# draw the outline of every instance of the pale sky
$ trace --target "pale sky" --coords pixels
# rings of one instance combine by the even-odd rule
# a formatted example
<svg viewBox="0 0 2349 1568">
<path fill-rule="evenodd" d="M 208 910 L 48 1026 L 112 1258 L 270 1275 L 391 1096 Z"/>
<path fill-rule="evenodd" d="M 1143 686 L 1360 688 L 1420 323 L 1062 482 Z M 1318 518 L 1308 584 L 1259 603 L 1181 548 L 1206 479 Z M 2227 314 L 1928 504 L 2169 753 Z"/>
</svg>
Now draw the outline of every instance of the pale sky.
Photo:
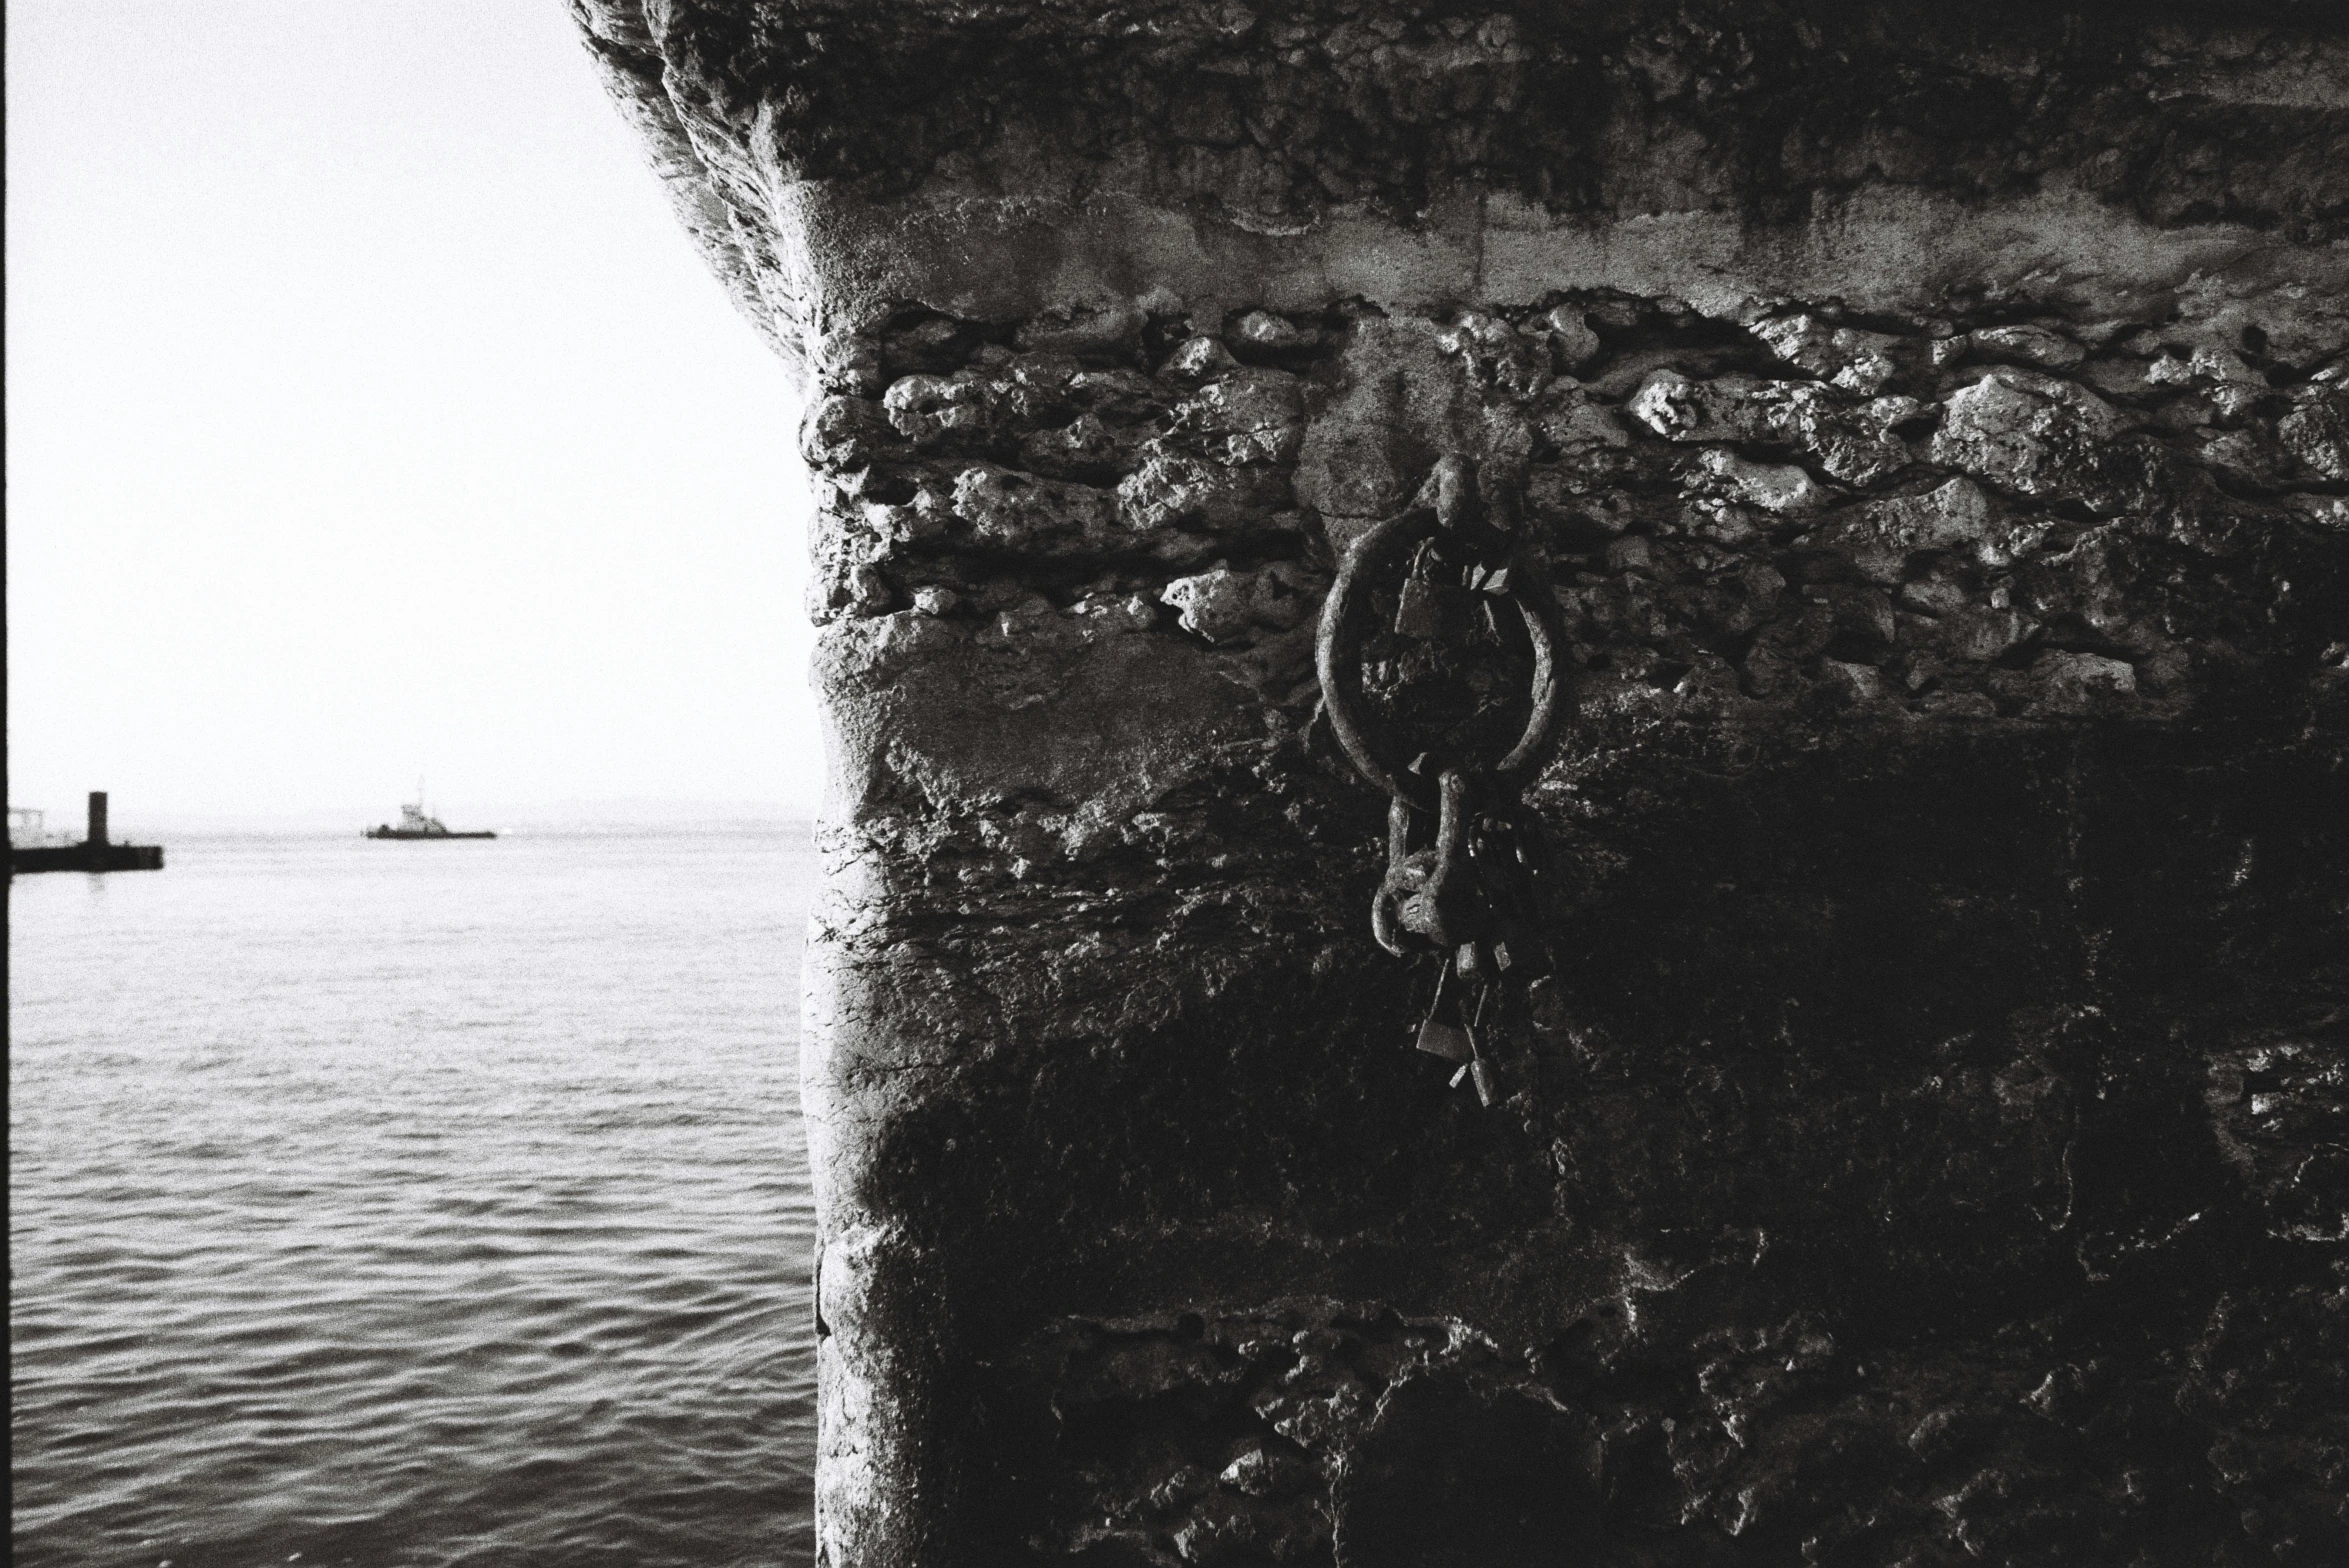
<svg viewBox="0 0 2349 1568">
<path fill-rule="evenodd" d="M 484 809 L 624 797 L 815 806 L 821 778 L 802 601 L 807 503 L 787 378 L 699 262 L 572 32 L 561 0 L 9 0 L 7 18 L 9 799 L 77 825 L 84 791 L 110 789 L 118 823 L 204 813 L 391 816 L 422 773 L 452 826 Z"/>
</svg>

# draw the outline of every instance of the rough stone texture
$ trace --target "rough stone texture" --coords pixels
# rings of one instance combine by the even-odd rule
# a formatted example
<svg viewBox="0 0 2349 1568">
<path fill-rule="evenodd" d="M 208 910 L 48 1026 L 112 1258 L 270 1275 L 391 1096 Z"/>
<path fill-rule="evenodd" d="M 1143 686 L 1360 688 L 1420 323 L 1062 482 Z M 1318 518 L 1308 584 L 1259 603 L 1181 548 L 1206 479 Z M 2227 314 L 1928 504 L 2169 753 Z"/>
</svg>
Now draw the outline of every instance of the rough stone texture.
<svg viewBox="0 0 2349 1568">
<path fill-rule="evenodd" d="M 804 1071 L 822 1208 L 820 1546 L 828 1564 L 2341 1564 L 2349 1553 L 2349 22 L 2334 5 L 1188 4 L 574 0 L 584 30 L 714 266 L 806 381 L 832 783 Z M 1369 943 L 1385 802 L 1349 773 L 1317 719 L 1310 629 L 1337 554 L 1455 450 L 1476 457 L 1547 553 L 1571 648 L 1576 712 L 1536 800 L 1565 871 L 1548 915 L 1562 963 L 1503 1047 L 1505 1103 L 1485 1112 L 1407 1041 L 1430 977 Z"/>
</svg>

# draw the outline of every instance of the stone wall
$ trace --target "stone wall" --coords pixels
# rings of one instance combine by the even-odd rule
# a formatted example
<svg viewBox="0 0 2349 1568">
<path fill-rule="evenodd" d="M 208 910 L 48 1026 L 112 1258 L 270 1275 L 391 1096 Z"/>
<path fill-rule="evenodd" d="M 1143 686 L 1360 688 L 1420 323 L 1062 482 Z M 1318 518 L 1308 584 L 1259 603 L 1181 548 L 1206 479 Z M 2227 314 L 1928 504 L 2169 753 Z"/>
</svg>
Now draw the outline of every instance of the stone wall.
<svg viewBox="0 0 2349 1568">
<path fill-rule="evenodd" d="M 2327 5 L 1395 4 L 574 3 L 588 40 L 715 269 L 804 380 L 831 775 L 804 1073 L 822 1216 L 820 1542 L 831 1568 L 920 1563 L 2338 1563 L 2349 1555 L 2349 20 Z M 1411 1043 L 1438 961 L 1390 959 L 1369 940 L 1387 802 L 1345 764 L 1320 710 L 1312 631 L 1337 560 L 1455 453 L 1547 561 L 1570 658 L 1573 714 L 1533 797 L 1558 862 L 1543 911 L 1557 965 L 1491 1032 L 1501 1094 L 1489 1109 Z"/>
</svg>

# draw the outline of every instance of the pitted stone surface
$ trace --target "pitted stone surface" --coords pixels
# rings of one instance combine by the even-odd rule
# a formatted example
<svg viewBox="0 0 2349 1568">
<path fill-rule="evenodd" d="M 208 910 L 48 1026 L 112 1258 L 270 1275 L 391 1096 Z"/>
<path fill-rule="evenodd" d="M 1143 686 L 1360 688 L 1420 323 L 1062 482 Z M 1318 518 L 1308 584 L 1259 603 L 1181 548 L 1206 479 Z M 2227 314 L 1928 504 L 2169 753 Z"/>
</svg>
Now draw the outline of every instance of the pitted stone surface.
<svg viewBox="0 0 2349 1568">
<path fill-rule="evenodd" d="M 1509 1484 L 1582 1488 L 1569 1525 L 1639 1563 L 1637 1543 L 1734 1562 L 1747 1542 L 1817 1541 L 1826 1560 L 1904 1541 L 1920 1564 L 2045 1545 L 2155 1551 L 2162 1496 L 2261 1497 L 2325 1541 L 2342 1450 L 2320 1424 L 2220 1466 L 2195 1446 L 2231 1427 L 2198 1348 L 2245 1311 L 2293 1345 L 2333 1344 L 2343 1297 L 2322 1251 L 2349 1238 L 2349 1194 L 2320 1148 L 2344 1127 L 2336 968 L 2315 962 L 2315 931 L 2340 937 L 2341 723 L 2349 686 L 2349 518 L 2312 467 L 2246 480 L 2205 438 L 2218 425 L 2257 443 L 2294 414 L 2297 367 L 2244 368 L 2233 413 L 2152 368 L 2181 347 L 2156 324 L 2123 324 L 2062 373 L 1991 358 L 2059 338 L 2057 323 L 1876 322 L 1858 346 L 1891 373 L 1785 381 L 1782 322 L 1675 318 L 1654 302 L 1589 296 L 1492 312 L 1473 340 L 1515 373 L 1481 374 L 1452 319 L 1337 311 L 1297 323 L 1269 380 L 1231 321 L 1166 321 L 1087 410 L 1029 402 L 1021 356 L 968 383 L 981 444 L 942 464 L 913 436 L 822 465 L 835 702 L 868 712 L 834 833 L 876 881 L 827 937 L 923 1064 L 865 1168 L 931 1172 L 862 1199 L 922 1230 L 1002 1237 L 1103 1226 L 1080 1268 L 1103 1312 L 1179 1303 L 1208 1336 L 1106 1408 L 1027 1352 L 991 1399 L 1055 1401 L 1057 1420 L 994 1452 L 993 1519 L 1039 1551 L 1147 1561 L 1320 1560 L 1378 1563 L 1404 1467 L 1371 1488 L 1358 1468 L 1524 1421 L 1559 1473 Z M 1342 542 L 1370 519 L 1294 504 L 1309 453 L 1398 444 L 1393 412 L 1355 394 L 1407 341 L 1456 368 L 1420 440 L 1475 439 L 1518 464 L 1570 635 L 1581 723 L 1542 796 L 1577 882 L 1560 929 L 1577 955 L 1519 1041 L 1519 1094 L 1483 1121 L 1416 1080 L 1401 1031 L 1409 988 L 1361 938 L 1377 819 L 1316 734 L 1303 621 Z M 1279 1399 L 1214 1304 L 1344 1284 L 1355 1316 L 1447 1310 L 1513 1351 L 1390 1439 L 1381 1378 Z M 1136 528 L 1111 503 L 1177 434 L 1226 509 Z M 1055 426 L 1105 414 L 1102 464 L 1084 484 L 1014 467 Z M 2115 1342 L 2097 1303 L 2215 1267 L 2204 1285 Z M 966 1286 L 1007 1333 L 1058 1291 L 1016 1268 Z M 2280 1064 L 2316 1118 L 2245 1131 L 2280 1098 L 2243 1087 L 2248 1060 Z M 996 527 L 989 507 L 1086 494 L 1090 523 Z M 999 1162 L 985 1108 L 1011 1106 L 1051 1163 Z M 1312 1135 L 1241 1159 L 1209 1126 L 1290 1127 L 1292 1107 Z M 2253 1017 L 2284 1033 L 2264 1055 L 2226 1044 Z M 2211 1512 L 2192 1550 L 2249 1535 Z M 859 609 L 858 571 L 884 574 L 886 606 Z M 936 529 L 893 525 L 930 495 Z M 1674 423 L 1659 386 L 1711 423 Z M 1455 1268 L 1519 1281 L 1444 1286 Z M 1110 1332 L 1084 1315 L 1048 1333 Z"/>
<path fill-rule="evenodd" d="M 933 586 L 955 594 L 955 626 L 990 624 L 1006 594 L 1083 620 L 1105 593 L 1165 602 L 1172 625 L 1218 646 L 1295 628 L 1350 534 L 1402 502 L 1409 466 L 1365 489 L 1366 465 L 1315 454 L 1478 441 L 1525 485 L 1530 520 L 1556 567 L 1588 707 L 1623 701 L 1676 717 L 1753 718 L 1759 700 L 1800 726 L 1806 705 L 1988 718 L 2087 710 L 2166 720 L 2233 711 L 2250 681 L 2291 702 L 2330 688 L 2342 540 L 2335 481 L 2314 464 L 2247 475 L 2212 434 L 2271 449 L 2310 406 L 2293 366 L 2239 367 L 2231 414 L 2157 368 L 2180 357 L 2154 326 L 2106 323 L 2108 346 L 2066 374 L 1979 361 L 1975 342 L 2039 344 L 2058 335 L 2044 324 L 1972 329 L 1934 364 L 1934 322 L 1866 333 L 1865 352 L 1896 370 L 1843 387 L 1841 360 L 1821 360 L 1817 380 L 1770 379 L 1748 370 L 1785 354 L 1784 318 L 1674 325 L 1645 302 L 1588 298 L 1482 317 L 1477 342 L 1521 367 L 1510 377 L 1463 364 L 1458 322 L 1341 310 L 1311 322 L 1316 347 L 1287 371 L 1241 365 L 1214 323 L 1165 322 L 1166 357 L 1093 370 L 979 349 L 990 370 L 908 374 L 867 399 L 833 395 L 813 408 L 806 448 L 828 496 L 821 617 L 892 612 Z M 1402 362 L 1445 400 L 1415 418 L 1357 393 Z M 1555 368 L 1553 318 L 1602 319 L 1630 308 L 1628 324 L 1591 332 L 1582 379 Z M 1099 457 L 1088 481 L 1070 480 L 1050 438 L 1083 424 Z M 2254 610 L 2253 621 L 2224 631 L 2194 619 L 2214 596 Z M 946 437 L 926 414 L 944 388 L 966 433 Z M 879 409 L 897 433 L 826 447 L 826 429 L 878 430 Z M 1317 460 L 1333 469 L 1299 509 L 1301 472 Z M 1276 673 L 1303 679 L 1300 647 Z M 1815 342 L 1835 333 L 1806 315 Z"/>
<path fill-rule="evenodd" d="M 805 1076 L 823 1232 L 821 1544 L 829 1565 L 994 1563 L 2235 1564 L 2349 1561 L 2349 812 L 2349 190 L 2349 23 L 2317 6 L 1354 5 L 579 3 L 582 18 L 721 275 L 808 378 L 832 882 L 814 937 Z M 1565 872 L 1547 917 L 1562 964 L 1496 1042 L 1508 1096 L 1486 1113 L 1408 1045 L 1429 978 L 1369 944 L 1385 803 L 1352 778 L 1316 716 L 1311 622 L 1340 553 L 1454 451 L 1474 459 L 1550 563 L 1576 696 L 1566 743 L 1533 795 Z"/>
</svg>

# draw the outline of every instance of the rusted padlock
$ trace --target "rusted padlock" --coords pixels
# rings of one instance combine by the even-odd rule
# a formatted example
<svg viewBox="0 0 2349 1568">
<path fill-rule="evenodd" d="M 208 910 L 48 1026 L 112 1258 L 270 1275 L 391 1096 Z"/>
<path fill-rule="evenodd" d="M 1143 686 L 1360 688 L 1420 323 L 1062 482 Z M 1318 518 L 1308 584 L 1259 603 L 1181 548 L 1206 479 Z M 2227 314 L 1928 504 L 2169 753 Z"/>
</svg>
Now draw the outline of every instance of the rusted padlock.
<svg viewBox="0 0 2349 1568">
<path fill-rule="evenodd" d="M 1425 639 L 1458 638 L 1471 626 L 1487 604 L 1483 596 L 1466 589 L 1415 576 L 1405 580 L 1401 588 L 1394 628 L 1398 634 Z"/>
<path fill-rule="evenodd" d="M 1457 1024 L 1443 1021 L 1432 1016 L 1422 1022 L 1417 1038 L 1417 1049 L 1446 1061 L 1465 1062 L 1474 1057 L 1474 1048 L 1466 1031 Z"/>
</svg>

